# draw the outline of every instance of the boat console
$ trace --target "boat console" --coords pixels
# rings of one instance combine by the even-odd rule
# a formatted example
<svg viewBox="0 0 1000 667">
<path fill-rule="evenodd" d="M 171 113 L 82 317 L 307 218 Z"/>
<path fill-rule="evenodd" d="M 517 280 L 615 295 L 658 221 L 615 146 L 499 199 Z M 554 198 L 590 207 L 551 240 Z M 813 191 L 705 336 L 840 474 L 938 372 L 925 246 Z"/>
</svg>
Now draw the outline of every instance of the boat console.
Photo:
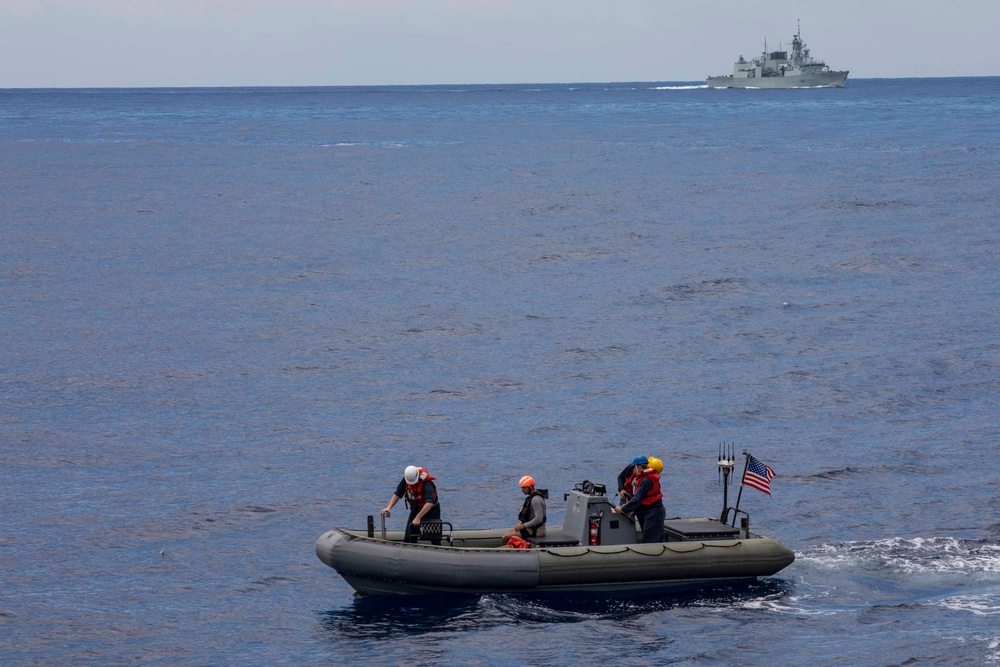
<svg viewBox="0 0 1000 667">
<path fill-rule="evenodd" d="M 549 530 L 545 536 L 527 538 L 528 542 L 537 548 L 551 548 L 583 545 L 600 546 L 637 544 L 642 540 L 637 524 L 624 516 L 613 512 L 613 506 L 606 494 L 606 487 L 585 480 L 563 496 L 567 503 L 563 527 L 559 530 Z M 673 518 L 665 521 L 666 542 L 703 541 L 744 539 L 749 536 L 746 526 L 739 528 L 711 518 Z"/>
<path fill-rule="evenodd" d="M 567 503 L 564 521 L 561 531 L 549 531 L 547 535 L 541 538 L 532 538 L 527 541 L 540 547 L 586 545 L 615 545 L 636 544 L 638 540 L 636 524 L 622 515 L 613 512 L 613 506 L 606 494 L 606 487 L 585 480 L 563 496 Z"/>
</svg>

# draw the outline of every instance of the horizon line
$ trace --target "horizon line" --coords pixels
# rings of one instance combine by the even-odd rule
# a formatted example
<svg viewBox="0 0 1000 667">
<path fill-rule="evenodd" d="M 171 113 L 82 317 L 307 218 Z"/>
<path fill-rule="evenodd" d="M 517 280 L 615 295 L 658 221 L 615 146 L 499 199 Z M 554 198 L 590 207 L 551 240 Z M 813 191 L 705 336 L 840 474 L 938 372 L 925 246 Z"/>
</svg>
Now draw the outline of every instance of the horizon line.
<svg viewBox="0 0 1000 667">
<path fill-rule="evenodd" d="M 356 84 L 259 84 L 177 85 L 119 85 L 97 86 L 20 86 L 8 87 L 0 86 L 0 91 L 113 90 L 166 90 L 217 89 L 288 89 L 292 88 L 311 89 L 336 88 L 398 88 L 443 87 L 450 86 L 459 87 L 550 86 L 641 85 L 679 84 L 686 85 L 707 85 L 704 79 L 691 80 L 579 81 L 526 82 L 434 83 Z M 989 79 L 1000 78 L 1000 75 L 960 75 L 956 76 L 910 76 L 888 77 L 853 77 L 850 81 L 905 80 L 942 79 Z"/>
</svg>

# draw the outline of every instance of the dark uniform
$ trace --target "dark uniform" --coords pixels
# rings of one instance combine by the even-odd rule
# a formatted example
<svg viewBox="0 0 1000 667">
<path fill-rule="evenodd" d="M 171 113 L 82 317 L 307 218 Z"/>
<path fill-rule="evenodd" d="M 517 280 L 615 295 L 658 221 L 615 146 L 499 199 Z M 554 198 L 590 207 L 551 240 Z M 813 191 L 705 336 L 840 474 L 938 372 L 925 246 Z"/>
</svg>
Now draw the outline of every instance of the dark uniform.
<svg viewBox="0 0 1000 667">
<path fill-rule="evenodd" d="M 419 480 L 412 486 L 407 484 L 402 478 L 395 491 L 395 496 L 405 499 L 409 509 L 409 515 L 407 520 L 405 542 L 417 542 L 420 534 L 420 526 L 413 526 L 412 522 L 425 503 L 432 503 L 433 507 L 422 517 L 421 521 L 432 521 L 441 519 L 441 512 L 434 483 L 431 478 Z M 432 540 L 433 544 L 440 545 L 440 539 Z"/>
<path fill-rule="evenodd" d="M 634 512 L 642 528 L 642 543 L 648 543 L 665 542 L 664 524 L 665 512 L 659 480 L 659 475 L 654 472 L 648 472 L 641 475 L 639 482 L 631 499 L 620 507 L 623 514 L 629 514 Z"/>
<path fill-rule="evenodd" d="M 631 496 L 631 479 L 636 470 L 637 464 L 628 464 L 619 474 L 617 478 L 618 488 L 618 492 L 622 499 L 622 502 L 626 502 Z"/>
</svg>

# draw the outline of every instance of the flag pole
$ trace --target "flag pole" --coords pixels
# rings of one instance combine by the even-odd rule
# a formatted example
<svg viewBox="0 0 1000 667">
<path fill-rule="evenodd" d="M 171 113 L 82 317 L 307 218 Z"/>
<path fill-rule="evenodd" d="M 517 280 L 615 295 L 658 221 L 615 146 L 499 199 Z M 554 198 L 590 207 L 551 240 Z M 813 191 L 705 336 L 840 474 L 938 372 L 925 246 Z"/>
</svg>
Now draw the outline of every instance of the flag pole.
<svg viewBox="0 0 1000 667">
<path fill-rule="evenodd" d="M 735 526 L 735 521 L 738 511 L 743 489 L 743 485 L 748 467 L 750 455 L 746 450 L 742 450 L 745 457 L 745 465 L 739 488 L 736 505 L 734 509 L 733 518 L 733 522 L 731 525 Z"/>
</svg>

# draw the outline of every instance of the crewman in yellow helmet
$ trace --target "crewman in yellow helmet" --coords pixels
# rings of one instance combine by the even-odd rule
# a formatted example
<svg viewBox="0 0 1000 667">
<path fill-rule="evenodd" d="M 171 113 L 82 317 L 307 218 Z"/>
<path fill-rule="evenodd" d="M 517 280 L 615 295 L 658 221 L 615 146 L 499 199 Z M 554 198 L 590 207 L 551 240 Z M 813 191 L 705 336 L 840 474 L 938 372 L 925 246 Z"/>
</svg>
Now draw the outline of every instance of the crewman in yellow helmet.
<svg viewBox="0 0 1000 667">
<path fill-rule="evenodd" d="M 614 508 L 614 512 L 628 516 L 634 514 L 639 521 L 642 529 L 642 543 L 656 543 L 665 541 L 664 525 L 665 513 L 660 486 L 660 474 L 664 466 L 660 459 L 649 456 L 647 465 L 643 471 L 635 477 L 634 491 L 631 498 L 621 506 Z"/>
</svg>

